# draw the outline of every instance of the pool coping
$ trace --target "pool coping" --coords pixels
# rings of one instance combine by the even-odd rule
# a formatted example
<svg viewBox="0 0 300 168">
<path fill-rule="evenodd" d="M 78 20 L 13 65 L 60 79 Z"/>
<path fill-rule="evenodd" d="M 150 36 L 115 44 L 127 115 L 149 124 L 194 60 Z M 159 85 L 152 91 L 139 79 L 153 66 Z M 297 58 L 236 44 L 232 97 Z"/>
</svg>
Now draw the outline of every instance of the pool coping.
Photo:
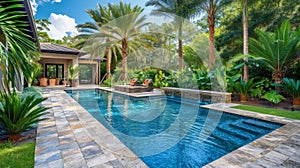
<svg viewBox="0 0 300 168">
<path fill-rule="evenodd" d="M 242 110 L 231 108 L 240 104 L 226 103 L 228 104 L 220 103 L 214 103 L 216 104 L 204 105 L 200 107 L 223 112 L 259 119 L 276 123 L 283 124 L 283 126 L 243 146 L 208 164 L 204 166 L 204 168 L 229 167 L 272 167 L 295 167 L 300 166 L 300 120 L 290 119 L 282 117 Z"/>
<path fill-rule="evenodd" d="M 47 115 L 48 120 L 41 121 L 38 125 L 35 152 L 35 168 L 68 167 L 126 167 L 130 168 L 133 167 L 144 168 L 149 167 L 117 138 L 99 122 L 78 103 L 72 98 L 62 89 L 45 89 L 43 95 L 49 99 L 42 103 L 48 107 L 52 107 Z"/>
<path fill-rule="evenodd" d="M 45 95 L 50 98 L 42 104 L 53 107 L 47 117 L 51 120 L 46 120 L 39 123 L 37 134 L 35 154 L 35 167 L 71 167 L 75 165 L 82 167 L 91 167 L 95 166 L 104 167 L 147 167 L 147 165 L 141 160 L 117 138 L 72 98 L 61 89 L 46 89 Z M 296 120 L 280 117 L 230 108 L 238 104 L 234 104 L 214 103 L 216 104 L 204 105 L 201 107 L 211 109 L 269 121 L 284 124 L 282 127 L 256 140 L 251 142 L 204 166 L 205 168 L 226 167 L 284 167 L 287 165 L 300 165 L 300 120 Z M 100 155 L 95 153 L 92 158 L 86 158 L 84 153 L 89 146 L 83 146 L 88 142 L 95 142 L 94 147 L 98 147 L 102 151 Z M 110 88 L 96 87 L 91 88 L 64 88 L 64 90 L 75 90 L 98 89 L 110 91 Z M 69 122 L 68 129 L 64 128 L 65 126 L 63 121 Z M 66 144 L 74 144 L 69 147 L 66 150 Z M 66 135 L 66 132 L 73 134 L 71 135 Z M 76 115 L 74 120 L 72 113 Z M 67 117 L 67 121 L 62 119 Z"/>
</svg>

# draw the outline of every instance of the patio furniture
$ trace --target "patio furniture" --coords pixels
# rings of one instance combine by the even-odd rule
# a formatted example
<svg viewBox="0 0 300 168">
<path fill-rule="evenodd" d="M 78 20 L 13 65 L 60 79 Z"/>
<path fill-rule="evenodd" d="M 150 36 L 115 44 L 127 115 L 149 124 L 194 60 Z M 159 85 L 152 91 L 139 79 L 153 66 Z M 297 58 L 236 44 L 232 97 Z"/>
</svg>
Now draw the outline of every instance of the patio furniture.
<svg viewBox="0 0 300 168">
<path fill-rule="evenodd" d="M 130 82 L 130 84 L 130 85 L 119 85 L 114 86 L 114 90 L 117 91 L 119 91 L 129 93 L 136 93 L 145 92 L 149 92 L 153 91 L 153 87 L 150 86 L 151 82 L 152 84 L 152 79 L 147 79 L 142 83 L 144 84 L 138 85 L 131 85 L 131 84 L 134 84 Z M 137 82 L 137 79 L 136 80 Z"/>
<path fill-rule="evenodd" d="M 136 85 L 136 82 L 139 80 L 137 78 L 133 78 L 130 82 L 129 85 L 132 86 Z"/>
</svg>

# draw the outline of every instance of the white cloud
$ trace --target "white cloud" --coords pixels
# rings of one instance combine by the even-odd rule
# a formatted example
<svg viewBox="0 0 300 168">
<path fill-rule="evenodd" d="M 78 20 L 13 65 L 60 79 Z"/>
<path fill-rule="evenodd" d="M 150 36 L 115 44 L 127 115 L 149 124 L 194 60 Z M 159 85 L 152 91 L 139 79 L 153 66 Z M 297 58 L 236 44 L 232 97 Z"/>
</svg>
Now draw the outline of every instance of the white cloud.
<svg viewBox="0 0 300 168">
<path fill-rule="evenodd" d="M 61 39 L 65 36 L 67 36 L 67 33 L 73 36 L 78 34 L 78 32 L 76 28 L 77 23 L 76 25 L 75 19 L 70 17 L 66 15 L 51 13 L 49 20 L 52 24 L 49 27 L 50 31 L 48 33 L 50 37 L 50 38 L 57 39 Z"/>
<path fill-rule="evenodd" d="M 38 5 L 36 1 L 37 0 L 30 0 L 30 2 L 32 9 L 33 15 L 35 15 L 37 11 Z"/>
<path fill-rule="evenodd" d="M 31 8 L 32 6 L 33 15 L 35 15 L 37 11 L 38 6 L 43 4 L 44 3 L 53 3 L 51 4 L 56 3 L 60 3 L 63 1 L 61 0 L 30 0 Z"/>
</svg>

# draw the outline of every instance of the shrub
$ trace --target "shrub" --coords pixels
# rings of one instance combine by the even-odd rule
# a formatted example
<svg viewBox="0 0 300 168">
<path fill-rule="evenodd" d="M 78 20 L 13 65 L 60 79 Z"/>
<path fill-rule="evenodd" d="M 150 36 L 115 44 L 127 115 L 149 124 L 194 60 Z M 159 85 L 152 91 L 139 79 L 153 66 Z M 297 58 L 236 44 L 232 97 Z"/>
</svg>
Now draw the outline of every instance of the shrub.
<svg viewBox="0 0 300 168">
<path fill-rule="evenodd" d="M 274 104 L 278 104 L 279 103 L 283 100 L 286 99 L 276 91 L 274 90 L 272 90 L 268 92 L 264 95 L 261 97 L 267 100 L 272 103 L 272 106 L 274 106 Z"/>
<path fill-rule="evenodd" d="M 283 85 L 281 85 L 284 90 L 291 96 L 292 96 L 294 100 L 294 104 L 297 105 L 299 104 L 300 98 L 300 80 L 294 81 L 296 80 L 292 79 L 284 78 L 283 81 Z"/>
<path fill-rule="evenodd" d="M 25 96 L 19 95 L 15 92 L 10 93 L 12 94 L 8 94 L 2 93 L 0 95 L 1 100 L 0 107 L 0 123 L 9 134 L 9 135 L 13 135 L 18 134 L 28 129 L 33 128 L 33 125 L 44 119 L 39 118 L 47 113 L 46 110 L 50 108 L 39 106 L 41 102 L 45 101 L 47 99 L 41 97 L 34 94 L 29 94 Z"/>
<path fill-rule="evenodd" d="M 236 82 L 234 85 L 234 88 L 241 96 L 242 101 L 246 101 L 247 100 L 247 96 L 251 89 L 256 85 L 258 84 L 253 82 L 254 79 L 253 78 L 251 79 L 247 82 L 245 82 L 245 81 L 241 79 L 240 82 Z"/>
<path fill-rule="evenodd" d="M 111 87 L 112 85 L 112 78 L 108 78 L 110 79 L 107 79 L 103 82 L 101 86 L 106 87 Z"/>
</svg>

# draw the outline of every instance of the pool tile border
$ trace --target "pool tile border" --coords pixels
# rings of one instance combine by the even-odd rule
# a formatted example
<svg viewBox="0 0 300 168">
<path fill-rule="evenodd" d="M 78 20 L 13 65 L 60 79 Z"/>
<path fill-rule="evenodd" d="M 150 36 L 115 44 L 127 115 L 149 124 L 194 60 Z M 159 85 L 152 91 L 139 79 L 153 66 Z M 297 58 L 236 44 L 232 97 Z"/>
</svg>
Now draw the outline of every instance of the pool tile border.
<svg viewBox="0 0 300 168">
<path fill-rule="evenodd" d="M 248 168 L 255 167 L 259 168 L 266 167 L 291 167 L 300 167 L 300 120 L 289 119 L 282 117 L 275 116 L 248 111 L 230 108 L 239 104 L 228 103 L 230 104 L 215 103 L 217 104 L 204 105 L 201 107 L 218 111 L 241 115 L 277 123 L 284 124 L 283 126 L 260 138 L 247 144 L 220 158 L 204 166 L 204 168 L 239 167 L 243 167 Z"/>
<path fill-rule="evenodd" d="M 70 167 L 115 167 L 119 168 L 126 167 L 131 167 L 143 168 L 148 166 L 142 161 L 128 148 L 121 142 L 108 130 L 93 117 L 82 107 L 64 91 L 59 89 L 44 89 L 43 95 L 49 99 L 42 104 L 46 106 L 52 107 L 46 117 L 48 119 L 40 122 L 38 126 L 37 133 L 35 155 L 35 168 Z"/>
</svg>

